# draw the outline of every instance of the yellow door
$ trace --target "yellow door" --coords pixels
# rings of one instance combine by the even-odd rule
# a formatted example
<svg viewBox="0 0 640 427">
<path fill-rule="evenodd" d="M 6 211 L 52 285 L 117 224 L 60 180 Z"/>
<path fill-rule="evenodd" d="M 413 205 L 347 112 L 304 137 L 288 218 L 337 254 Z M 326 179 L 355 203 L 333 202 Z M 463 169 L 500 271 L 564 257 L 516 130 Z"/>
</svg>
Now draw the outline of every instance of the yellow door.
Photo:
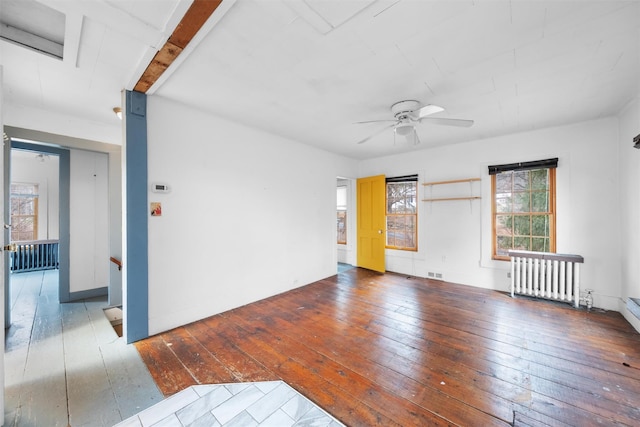
<svg viewBox="0 0 640 427">
<path fill-rule="evenodd" d="M 386 242 L 385 207 L 386 192 L 385 175 L 357 179 L 357 266 L 380 272 L 385 272 L 385 246 Z"/>
</svg>

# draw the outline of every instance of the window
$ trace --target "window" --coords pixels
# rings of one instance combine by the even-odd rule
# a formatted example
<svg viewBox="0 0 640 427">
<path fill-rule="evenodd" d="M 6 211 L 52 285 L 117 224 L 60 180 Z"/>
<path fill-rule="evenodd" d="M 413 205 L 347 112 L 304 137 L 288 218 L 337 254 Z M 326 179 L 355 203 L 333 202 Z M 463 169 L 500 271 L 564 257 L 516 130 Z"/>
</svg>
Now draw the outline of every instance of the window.
<svg viewBox="0 0 640 427">
<path fill-rule="evenodd" d="M 337 189 L 337 244 L 347 244 L 347 186 L 338 186 Z"/>
<path fill-rule="evenodd" d="M 37 239 L 38 186 L 37 184 L 19 183 L 12 183 L 10 191 L 11 221 L 11 241 L 28 241 Z"/>
<path fill-rule="evenodd" d="M 387 248 L 396 249 L 417 251 L 417 175 L 394 178 L 387 178 L 386 187 L 386 217 L 387 239 L 386 244 Z"/>
<path fill-rule="evenodd" d="M 489 167 L 492 178 L 493 213 L 493 259 L 508 260 L 508 249 L 542 252 L 555 252 L 555 168 L 557 164 L 557 159 L 550 160 Z"/>
</svg>

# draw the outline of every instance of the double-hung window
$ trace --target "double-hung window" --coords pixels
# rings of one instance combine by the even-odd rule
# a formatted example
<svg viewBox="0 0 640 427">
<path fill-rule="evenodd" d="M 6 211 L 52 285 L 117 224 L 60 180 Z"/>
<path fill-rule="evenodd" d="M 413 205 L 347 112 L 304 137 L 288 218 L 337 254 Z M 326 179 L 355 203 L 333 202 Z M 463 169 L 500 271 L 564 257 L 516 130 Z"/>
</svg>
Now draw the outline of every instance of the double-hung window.
<svg viewBox="0 0 640 427">
<path fill-rule="evenodd" d="M 392 178 L 386 178 L 386 224 L 387 232 L 386 247 L 392 249 L 417 251 L 417 183 L 418 179 L 417 175 Z"/>
<path fill-rule="evenodd" d="M 37 239 L 38 209 L 38 185 L 27 183 L 12 183 L 10 190 L 11 222 L 11 241 L 29 241 Z"/>
<path fill-rule="evenodd" d="M 558 158 L 545 160 L 493 166 L 489 166 L 489 173 L 492 179 L 493 259 L 508 260 L 508 249 L 542 252 L 555 252 L 555 174 Z"/>
</svg>

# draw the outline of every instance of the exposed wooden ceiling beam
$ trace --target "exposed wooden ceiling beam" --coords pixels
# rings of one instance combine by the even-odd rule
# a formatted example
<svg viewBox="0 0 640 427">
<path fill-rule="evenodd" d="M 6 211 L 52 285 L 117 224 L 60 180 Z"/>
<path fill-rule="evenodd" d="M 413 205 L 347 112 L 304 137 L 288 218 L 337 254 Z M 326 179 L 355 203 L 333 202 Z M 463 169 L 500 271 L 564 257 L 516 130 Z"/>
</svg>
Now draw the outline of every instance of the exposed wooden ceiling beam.
<svg viewBox="0 0 640 427">
<path fill-rule="evenodd" d="M 194 0 L 192 4 L 163 47 L 159 50 L 151 61 L 134 87 L 135 91 L 146 93 L 151 87 L 180 54 L 222 2 L 222 0 Z"/>
</svg>

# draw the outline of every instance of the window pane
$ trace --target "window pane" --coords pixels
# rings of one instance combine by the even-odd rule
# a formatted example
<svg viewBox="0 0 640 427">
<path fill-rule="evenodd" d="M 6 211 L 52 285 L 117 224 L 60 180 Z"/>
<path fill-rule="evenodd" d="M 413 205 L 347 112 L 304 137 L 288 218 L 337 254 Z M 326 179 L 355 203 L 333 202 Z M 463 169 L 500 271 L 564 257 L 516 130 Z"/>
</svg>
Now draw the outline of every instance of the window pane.
<svg viewBox="0 0 640 427">
<path fill-rule="evenodd" d="M 532 238 L 532 249 L 533 251 L 542 252 L 548 252 L 549 250 L 549 239 L 547 238 Z"/>
<path fill-rule="evenodd" d="M 395 188 L 394 184 L 388 184 L 387 191 L 387 214 L 394 214 L 399 212 L 400 208 L 400 199 Z"/>
<path fill-rule="evenodd" d="M 514 187 L 514 191 L 525 191 L 529 190 L 529 171 L 514 171 L 513 173 Z"/>
<path fill-rule="evenodd" d="M 530 212 L 530 195 L 529 191 L 524 193 L 515 193 L 513 197 L 513 212 L 521 213 L 525 213 Z"/>
<path fill-rule="evenodd" d="M 497 239 L 497 253 L 500 255 L 507 256 L 508 254 L 508 250 L 512 248 L 512 237 L 508 236 L 498 236 Z"/>
<path fill-rule="evenodd" d="M 415 214 L 417 210 L 416 207 L 416 199 L 415 190 L 413 193 L 408 196 L 407 203 L 406 202 L 407 209 L 407 213 Z"/>
<path fill-rule="evenodd" d="M 346 244 L 346 236 L 347 232 L 346 223 L 346 211 L 337 211 L 337 243 L 342 244 Z"/>
<path fill-rule="evenodd" d="M 417 182 L 408 182 L 404 183 L 387 183 L 387 214 L 393 214 L 416 213 L 416 194 Z"/>
<path fill-rule="evenodd" d="M 496 196 L 496 210 L 501 213 L 504 212 L 512 212 L 512 205 L 511 194 L 501 194 Z"/>
<path fill-rule="evenodd" d="M 21 204 L 21 210 L 20 214 L 25 215 L 33 215 L 35 212 L 34 203 L 34 199 L 32 198 L 25 198 Z"/>
<path fill-rule="evenodd" d="M 531 212 L 549 212 L 549 202 L 548 204 L 549 196 L 549 192 L 533 192 L 531 198 L 532 196 L 532 201 Z"/>
<path fill-rule="evenodd" d="M 416 216 L 406 216 L 405 219 L 406 232 L 405 233 L 405 239 L 403 247 L 408 248 L 415 248 L 416 246 L 415 238 L 416 234 L 415 222 Z"/>
<path fill-rule="evenodd" d="M 514 231 L 515 235 L 520 236 L 529 236 L 531 231 L 530 222 L 530 216 L 514 216 Z"/>
<path fill-rule="evenodd" d="M 549 219 L 548 215 L 534 215 L 530 218 L 532 218 L 532 227 L 531 236 L 538 236 L 549 237 Z"/>
<path fill-rule="evenodd" d="M 403 234 L 404 228 L 404 217 L 400 216 L 387 216 L 387 246 L 401 246 L 398 242 L 402 240 L 404 236 Z"/>
<path fill-rule="evenodd" d="M 515 237 L 514 240 L 514 245 L 513 249 L 518 250 L 527 250 L 527 251 L 531 250 L 531 239 L 528 237 Z"/>
<path fill-rule="evenodd" d="M 23 217 L 12 217 L 11 240 L 13 241 L 36 240 L 35 231 L 35 216 L 25 216 Z"/>
<path fill-rule="evenodd" d="M 11 183 L 10 194 L 21 195 L 38 195 L 38 184 L 20 183 Z"/>
<path fill-rule="evenodd" d="M 513 215 L 497 215 L 496 220 L 496 235 L 501 236 L 509 236 L 513 235 Z"/>
<path fill-rule="evenodd" d="M 28 222 L 27 218 L 23 217 L 16 217 L 14 221 L 12 223 L 12 228 L 16 230 L 17 232 L 28 231 L 30 230 L 30 225 Z"/>
<path fill-rule="evenodd" d="M 536 170 L 530 171 L 532 186 L 532 190 L 548 190 L 549 186 L 548 185 L 548 169 L 540 169 Z"/>
<path fill-rule="evenodd" d="M 387 246 L 404 249 L 416 249 L 416 230 L 415 223 L 416 217 L 413 215 L 400 215 L 396 216 L 387 216 Z"/>
<path fill-rule="evenodd" d="M 507 173 L 502 173 L 495 175 L 496 183 L 496 194 L 505 193 L 512 193 L 512 176 L 513 176 L 512 172 L 505 172 Z"/>
</svg>

